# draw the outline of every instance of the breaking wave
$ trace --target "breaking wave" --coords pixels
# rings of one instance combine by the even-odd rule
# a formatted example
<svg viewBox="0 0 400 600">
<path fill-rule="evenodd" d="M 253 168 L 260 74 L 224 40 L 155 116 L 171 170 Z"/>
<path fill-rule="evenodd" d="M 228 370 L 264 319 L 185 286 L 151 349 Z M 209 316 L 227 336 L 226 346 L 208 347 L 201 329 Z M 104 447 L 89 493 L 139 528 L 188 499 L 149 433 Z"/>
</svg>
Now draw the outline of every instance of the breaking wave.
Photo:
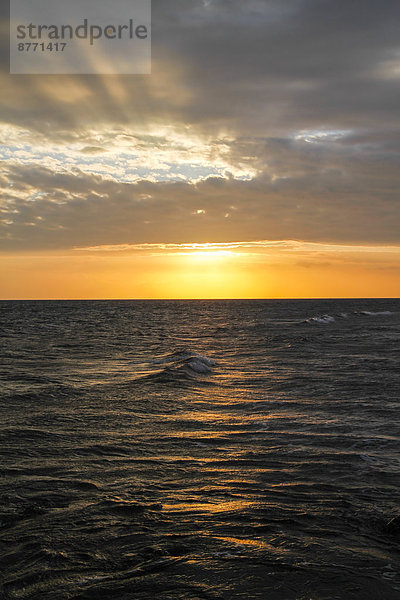
<svg viewBox="0 0 400 600">
<path fill-rule="evenodd" d="M 347 319 L 353 317 L 368 316 L 372 317 L 379 316 L 388 316 L 394 314 L 392 311 L 370 311 L 363 310 L 359 311 L 354 311 L 351 313 L 340 313 L 332 315 L 328 314 L 321 315 L 310 317 L 302 321 L 302 323 L 311 324 L 327 324 L 335 322 L 338 318 L 341 319 Z"/>
<path fill-rule="evenodd" d="M 381 316 L 390 315 L 394 313 L 391 311 L 379 311 L 375 312 L 369 311 L 361 311 L 357 314 L 368 316 Z"/>
<path fill-rule="evenodd" d="M 172 352 L 152 361 L 150 368 L 144 377 L 140 377 L 140 380 L 147 379 L 156 380 L 160 382 L 166 382 L 170 381 L 176 383 L 180 380 L 203 380 L 203 378 L 197 376 L 204 376 L 211 375 L 217 363 L 214 359 L 197 353 L 187 349 L 180 349 Z"/>
<path fill-rule="evenodd" d="M 302 322 L 310 324 L 313 324 L 311 323 L 324 324 L 331 323 L 335 321 L 335 317 L 334 317 L 330 315 L 321 315 L 323 316 L 318 316 L 309 318 Z"/>
</svg>

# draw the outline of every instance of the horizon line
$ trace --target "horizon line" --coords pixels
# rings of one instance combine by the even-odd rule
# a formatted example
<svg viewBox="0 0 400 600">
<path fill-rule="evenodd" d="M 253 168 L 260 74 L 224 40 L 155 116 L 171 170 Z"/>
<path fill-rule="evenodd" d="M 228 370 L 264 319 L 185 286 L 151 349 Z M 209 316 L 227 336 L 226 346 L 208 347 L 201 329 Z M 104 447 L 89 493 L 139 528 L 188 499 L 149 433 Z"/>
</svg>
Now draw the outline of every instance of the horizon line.
<svg viewBox="0 0 400 600">
<path fill-rule="evenodd" d="M 0 298 L 0 302 L 33 302 L 48 301 L 62 302 L 91 301 L 242 301 L 246 300 L 253 301 L 257 300 L 266 301 L 295 300 L 400 300 L 400 297 L 394 296 L 354 296 L 342 297 L 339 296 L 335 297 L 283 297 L 271 298 L 259 297 L 211 298 L 151 298 L 67 298 Z"/>
</svg>

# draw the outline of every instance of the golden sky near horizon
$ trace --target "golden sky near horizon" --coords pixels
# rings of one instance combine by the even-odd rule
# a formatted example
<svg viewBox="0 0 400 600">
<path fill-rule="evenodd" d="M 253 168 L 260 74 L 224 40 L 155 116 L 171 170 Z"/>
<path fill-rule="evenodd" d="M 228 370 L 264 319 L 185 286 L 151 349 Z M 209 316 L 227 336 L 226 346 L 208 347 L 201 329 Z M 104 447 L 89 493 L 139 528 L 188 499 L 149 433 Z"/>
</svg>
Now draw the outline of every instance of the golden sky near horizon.
<svg viewBox="0 0 400 600">
<path fill-rule="evenodd" d="M 373 0 L 364 0 L 362 6 L 340 0 L 322 8 L 320 2 L 230 0 L 228 12 L 225 0 L 153 0 L 152 74 L 144 76 L 102 75 L 99 61 L 97 76 L 10 75 L 4 62 L 0 78 L 0 298 L 215 298 L 400 297 L 399 131 L 393 126 L 400 116 L 400 43 L 397 28 L 400 6 L 392 3 L 384 8 Z"/>
<path fill-rule="evenodd" d="M 217 245 L 203 244 L 190 249 L 190 245 L 176 245 L 172 248 L 143 247 L 139 250 L 99 247 L 84 251 L 80 250 L 62 253 L 48 252 L 25 255 L 10 255 L 0 259 L 0 276 L 5 283 L 3 290 L 3 299 L 28 298 L 32 299 L 149 298 L 271 298 L 400 297 L 400 284 L 398 273 L 400 249 L 395 247 L 377 248 L 329 246 L 293 243 L 251 246 L 223 244 Z"/>
</svg>

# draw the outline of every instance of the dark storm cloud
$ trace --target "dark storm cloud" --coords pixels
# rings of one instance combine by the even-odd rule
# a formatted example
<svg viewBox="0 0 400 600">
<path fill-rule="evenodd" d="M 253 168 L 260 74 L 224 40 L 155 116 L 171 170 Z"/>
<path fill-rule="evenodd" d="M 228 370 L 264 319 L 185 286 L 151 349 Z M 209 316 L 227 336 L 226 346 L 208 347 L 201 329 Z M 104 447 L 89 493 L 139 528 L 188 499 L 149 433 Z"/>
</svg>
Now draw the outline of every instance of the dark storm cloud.
<svg viewBox="0 0 400 600">
<path fill-rule="evenodd" d="M 155 33 L 170 39 L 169 50 L 173 49 L 178 60 L 181 55 L 192 67 L 186 75 L 190 80 L 190 88 L 196 90 L 194 102 L 185 108 L 191 117 L 217 119 L 238 116 L 241 122 L 235 124 L 238 128 L 245 127 L 247 131 L 258 128 L 262 124 L 267 128 L 278 129 L 317 126 L 322 123 L 358 126 L 370 118 L 388 123 L 398 113 L 399 81 L 384 81 L 380 79 L 379 70 L 384 62 L 393 58 L 400 47 L 399 31 L 400 5 L 393 2 L 383 3 L 375 1 L 331 1 L 255 2 L 251 1 L 245 3 L 216 1 L 200 11 L 201 2 L 188 2 L 186 8 L 180 6 L 182 16 L 165 31 L 162 20 L 155 19 Z M 191 7 L 198 19 L 185 18 Z"/>
<path fill-rule="evenodd" d="M 180 1 L 153 0 L 153 75 L 126 77 L 66 76 L 58 77 L 7 76 L 2 115 L 15 122 L 26 122 L 43 130 L 52 122 L 60 129 L 100 119 L 106 123 L 134 123 L 139 118 L 169 118 L 212 126 L 216 124 L 249 132 L 257 130 L 260 125 L 273 130 L 328 124 L 365 125 L 367 119 L 388 123 L 398 113 L 399 79 L 383 80 L 379 74 L 384 62 L 395 58 L 400 49 L 400 6 L 398 2 L 370 0 L 277 0 L 273 1 L 199 0 Z M 123 97 L 115 92 L 117 87 L 121 88 Z"/>
<path fill-rule="evenodd" d="M 35 131 L 43 140 L 80 143 L 84 155 L 100 153 L 103 148 L 88 140 L 87 129 L 121 128 L 129 136 L 151 123 L 189 126 L 208 139 L 226 133 L 230 162 L 255 166 L 259 175 L 249 182 L 213 178 L 196 185 L 188 183 L 155 183 L 123 184 L 80 173 L 61 174 L 31 166 L 8 166 L 11 188 L 3 190 L 2 230 L 4 248 L 61 247 L 138 242 L 227 241 L 246 239 L 300 239 L 349 242 L 393 243 L 399 240 L 399 162 L 400 137 L 396 127 L 399 119 L 400 85 L 400 5 L 399 1 L 357 0 L 153 0 L 153 74 L 149 76 L 78 76 L 74 77 L 2 76 L 1 114 L 3 121 Z"/>
</svg>

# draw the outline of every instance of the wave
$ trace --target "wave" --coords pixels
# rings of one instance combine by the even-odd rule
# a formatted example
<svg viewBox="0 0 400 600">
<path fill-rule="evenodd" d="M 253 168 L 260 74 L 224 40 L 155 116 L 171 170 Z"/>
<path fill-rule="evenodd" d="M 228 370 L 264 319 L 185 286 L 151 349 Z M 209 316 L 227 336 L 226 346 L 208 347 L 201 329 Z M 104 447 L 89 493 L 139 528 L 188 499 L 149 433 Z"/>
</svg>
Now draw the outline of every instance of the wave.
<svg viewBox="0 0 400 600">
<path fill-rule="evenodd" d="M 375 312 L 371 311 L 359 311 L 359 312 L 355 314 L 358 314 L 366 316 L 381 316 L 390 315 L 394 313 L 391 311 L 379 311 Z"/>
<path fill-rule="evenodd" d="M 311 317 L 303 321 L 303 323 L 311 324 L 315 323 L 320 324 L 324 324 L 331 323 L 335 321 L 335 317 L 327 314 L 328 315 L 326 315 Z"/>
<path fill-rule="evenodd" d="M 212 371 L 212 367 L 216 365 L 216 362 L 212 359 L 208 359 L 210 358 L 202 356 L 198 355 L 200 356 L 195 356 L 187 360 L 185 366 L 193 371 L 197 373 L 209 373 Z"/>
<path fill-rule="evenodd" d="M 179 349 L 173 351 L 154 361 L 155 364 L 169 364 L 177 366 L 183 366 L 188 368 L 197 373 L 207 373 L 211 372 L 212 368 L 216 366 L 216 361 L 213 359 L 203 355 L 197 354 L 197 353 L 187 349 Z"/>
<path fill-rule="evenodd" d="M 348 313 L 340 313 L 332 315 L 328 314 L 310 317 L 302 321 L 301 323 L 312 324 L 327 324 L 335 322 L 338 318 L 341 319 L 348 319 L 349 317 L 368 316 L 374 317 L 375 316 L 386 316 L 394 314 L 392 311 L 370 311 L 363 310 L 359 311 L 353 311 L 350 316 Z"/>
<path fill-rule="evenodd" d="M 217 363 L 214 359 L 197 353 L 191 350 L 185 349 L 177 349 L 151 362 L 151 370 L 143 376 L 139 377 L 139 381 L 148 380 L 163 382 L 177 382 L 181 380 L 205 380 L 201 376 L 211 375 Z M 163 366 L 160 368 L 153 369 L 157 365 Z"/>
</svg>

